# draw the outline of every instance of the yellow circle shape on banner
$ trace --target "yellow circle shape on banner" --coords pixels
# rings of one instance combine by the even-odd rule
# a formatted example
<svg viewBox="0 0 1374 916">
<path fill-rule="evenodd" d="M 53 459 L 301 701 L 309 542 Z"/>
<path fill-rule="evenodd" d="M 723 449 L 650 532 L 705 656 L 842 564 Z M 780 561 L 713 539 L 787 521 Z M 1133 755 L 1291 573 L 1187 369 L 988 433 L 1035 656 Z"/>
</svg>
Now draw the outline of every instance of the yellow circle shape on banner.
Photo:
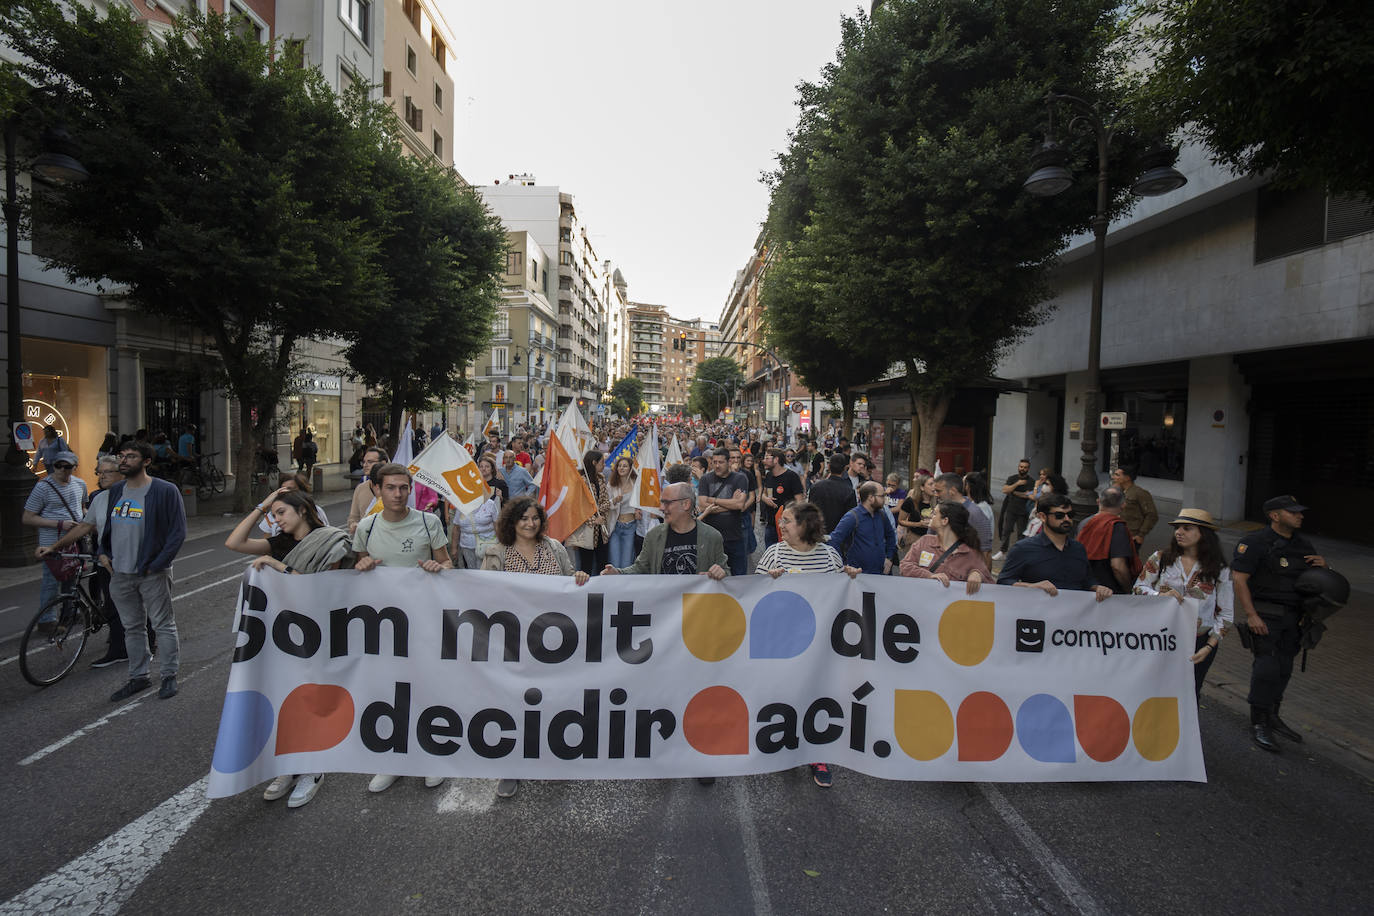
<svg viewBox="0 0 1374 916">
<path fill-rule="evenodd" d="M 1177 747 L 1180 736 L 1178 701 L 1176 697 L 1151 697 L 1140 703 L 1132 722 L 1132 734 L 1134 746 L 1143 758 L 1152 761 L 1160 761 L 1169 757 Z"/>
<path fill-rule="evenodd" d="M 951 748 L 954 738 L 954 718 L 946 702 L 936 693 L 923 690 L 895 690 L 894 695 L 894 736 L 905 754 L 913 759 L 927 761 L 940 757 Z"/>
<path fill-rule="evenodd" d="M 729 657 L 743 644 L 747 627 L 746 616 L 740 604 L 732 596 L 721 594 L 683 594 L 682 632 L 684 644 L 693 655 L 704 661 L 715 662 Z"/>
<path fill-rule="evenodd" d="M 985 601 L 959 600 L 950 604 L 941 615 L 938 630 L 939 642 L 947 657 L 959 665 L 972 667 L 979 664 L 987 658 L 992 648 L 994 639 L 994 603 Z"/>
</svg>

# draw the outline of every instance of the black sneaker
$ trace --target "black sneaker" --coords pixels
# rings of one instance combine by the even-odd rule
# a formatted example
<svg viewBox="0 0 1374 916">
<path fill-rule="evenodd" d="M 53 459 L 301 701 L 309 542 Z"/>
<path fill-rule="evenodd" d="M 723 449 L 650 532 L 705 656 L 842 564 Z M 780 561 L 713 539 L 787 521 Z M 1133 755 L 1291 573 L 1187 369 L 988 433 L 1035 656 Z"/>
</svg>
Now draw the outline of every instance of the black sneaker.
<svg viewBox="0 0 1374 916">
<path fill-rule="evenodd" d="M 698 777 L 698 783 L 702 785 L 713 785 L 716 781 L 716 777 Z"/>
<path fill-rule="evenodd" d="M 116 664 L 127 661 L 127 654 L 115 654 L 108 650 L 105 655 L 91 664 L 90 667 L 94 669 L 99 669 L 109 667 Z"/>
<path fill-rule="evenodd" d="M 817 786 L 824 788 L 832 787 L 833 777 L 826 764 L 822 763 L 812 763 L 810 767 L 813 779 Z"/>
<path fill-rule="evenodd" d="M 124 686 L 111 695 L 110 700 L 116 702 L 129 698 L 150 688 L 152 684 L 147 677 L 130 679 Z"/>
<path fill-rule="evenodd" d="M 177 695 L 178 689 L 176 677 L 174 675 L 162 677 L 161 686 L 158 695 L 160 699 L 166 699 L 171 698 Z"/>
</svg>

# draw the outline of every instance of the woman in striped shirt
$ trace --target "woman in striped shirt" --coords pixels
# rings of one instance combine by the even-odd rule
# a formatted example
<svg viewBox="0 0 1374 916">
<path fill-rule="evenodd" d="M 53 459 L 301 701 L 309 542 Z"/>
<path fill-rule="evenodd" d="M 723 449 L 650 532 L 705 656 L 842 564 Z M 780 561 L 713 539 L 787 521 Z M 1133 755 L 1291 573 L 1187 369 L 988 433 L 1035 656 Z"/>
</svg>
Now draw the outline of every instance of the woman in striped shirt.
<svg viewBox="0 0 1374 916">
<path fill-rule="evenodd" d="M 860 573 L 860 569 L 844 565 L 839 553 L 828 544 L 822 542 L 824 531 L 822 514 L 818 507 L 808 502 L 794 502 L 783 509 L 778 522 L 782 540 L 768 547 L 757 565 L 756 572 L 770 575 L 775 579 L 785 573 L 833 573 L 842 571 L 853 577 Z M 832 775 L 826 763 L 811 763 L 810 767 L 815 784 L 826 789 L 832 785 Z"/>
</svg>

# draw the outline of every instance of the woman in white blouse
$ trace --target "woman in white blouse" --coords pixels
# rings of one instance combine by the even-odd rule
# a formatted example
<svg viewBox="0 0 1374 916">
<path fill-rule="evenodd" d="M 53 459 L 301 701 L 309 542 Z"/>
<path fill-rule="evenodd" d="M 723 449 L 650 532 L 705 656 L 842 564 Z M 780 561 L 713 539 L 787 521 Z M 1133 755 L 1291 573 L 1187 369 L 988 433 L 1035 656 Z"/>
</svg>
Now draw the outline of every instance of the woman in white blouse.
<svg viewBox="0 0 1374 916">
<path fill-rule="evenodd" d="M 1184 596 L 1199 599 L 1195 652 L 1192 657 L 1195 668 L 1195 692 L 1199 695 L 1204 678 L 1218 651 L 1220 642 L 1233 619 L 1234 604 L 1230 574 L 1216 531 L 1218 527 L 1209 512 L 1198 509 L 1184 509 L 1170 524 L 1174 527 L 1174 537 L 1167 548 L 1150 554 L 1134 587 L 1134 593 L 1144 595 L 1167 595 L 1182 602 Z"/>
<path fill-rule="evenodd" d="M 493 488 L 491 495 L 470 517 L 455 509 L 450 527 L 450 552 L 456 561 L 461 560 L 461 568 L 479 569 L 481 556 L 485 548 L 496 543 L 495 524 L 501 508 L 500 491 Z"/>
</svg>

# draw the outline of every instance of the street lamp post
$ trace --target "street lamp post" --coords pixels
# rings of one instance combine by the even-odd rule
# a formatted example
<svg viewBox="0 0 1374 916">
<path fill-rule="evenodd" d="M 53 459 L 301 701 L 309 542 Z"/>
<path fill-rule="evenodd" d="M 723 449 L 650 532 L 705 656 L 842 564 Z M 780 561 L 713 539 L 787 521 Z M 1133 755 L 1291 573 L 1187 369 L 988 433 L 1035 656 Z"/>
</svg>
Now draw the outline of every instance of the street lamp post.
<svg viewBox="0 0 1374 916">
<path fill-rule="evenodd" d="M 525 398 L 526 404 L 525 421 L 530 430 L 534 430 L 530 418 L 531 404 L 531 371 L 535 369 L 542 369 L 545 364 L 544 356 L 541 351 L 536 358 L 534 355 L 536 347 L 528 345 L 523 348 L 525 352 L 526 376 L 526 385 Z M 521 357 L 518 352 L 512 360 L 512 364 L 517 366 L 521 364 Z"/>
<path fill-rule="evenodd" d="M 9 444 L 0 469 L 0 566 L 19 566 L 32 562 L 33 531 L 22 524 L 23 506 L 37 478 L 27 466 L 28 454 L 19 448 L 13 436 L 13 424 L 23 420 L 22 318 L 18 251 L 20 218 L 17 187 L 18 165 L 18 115 L 12 115 L 4 121 L 5 189 L 3 213 L 6 224 L 6 253 L 7 411 L 9 419 Z M 31 166 L 30 175 L 52 185 L 75 183 L 88 178 L 88 171 L 70 153 L 70 140 L 63 130 L 51 130 L 44 133 L 44 148 Z"/>
<path fill-rule="evenodd" d="M 1031 158 L 1032 173 L 1022 185 L 1029 194 L 1046 197 L 1062 193 L 1074 184 L 1074 176 L 1067 168 L 1067 152 L 1053 138 L 1053 116 L 1055 103 L 1067 104 L 1075 113 L 1068 123 L 1070 131 L 1091 132 L 1097 141 L 1098 164 L 1095 213 L 1091 223 L 1094 236 L 1094 265 L 1090 312 L 1088 379 L 1081 432 L 1081 467 L 1076 481 L 1078 489 L 1071 496 L 1077 518 L 1081 520 L 1097 511 L 1097 482 L 1096 458 L 1099 414 L 1101 335 L 1109 197 L 1108 169 L 1110 144 L 1119 126 L 1104 116 L 1099 106 L 1076 96 L 1051 92 L 1046 99 L 1049 110 L 1049 127 L 1044 141 Z M 1187 179 L 1173 167 L 1178 152 L 1171 147 L 1159 145 L 1150 149 L 1141 161 L 1142 174 L 1132 186 L 1132 191 L 1139 196 L 1159 196 L 1185 186 Z"/>
</svg>

